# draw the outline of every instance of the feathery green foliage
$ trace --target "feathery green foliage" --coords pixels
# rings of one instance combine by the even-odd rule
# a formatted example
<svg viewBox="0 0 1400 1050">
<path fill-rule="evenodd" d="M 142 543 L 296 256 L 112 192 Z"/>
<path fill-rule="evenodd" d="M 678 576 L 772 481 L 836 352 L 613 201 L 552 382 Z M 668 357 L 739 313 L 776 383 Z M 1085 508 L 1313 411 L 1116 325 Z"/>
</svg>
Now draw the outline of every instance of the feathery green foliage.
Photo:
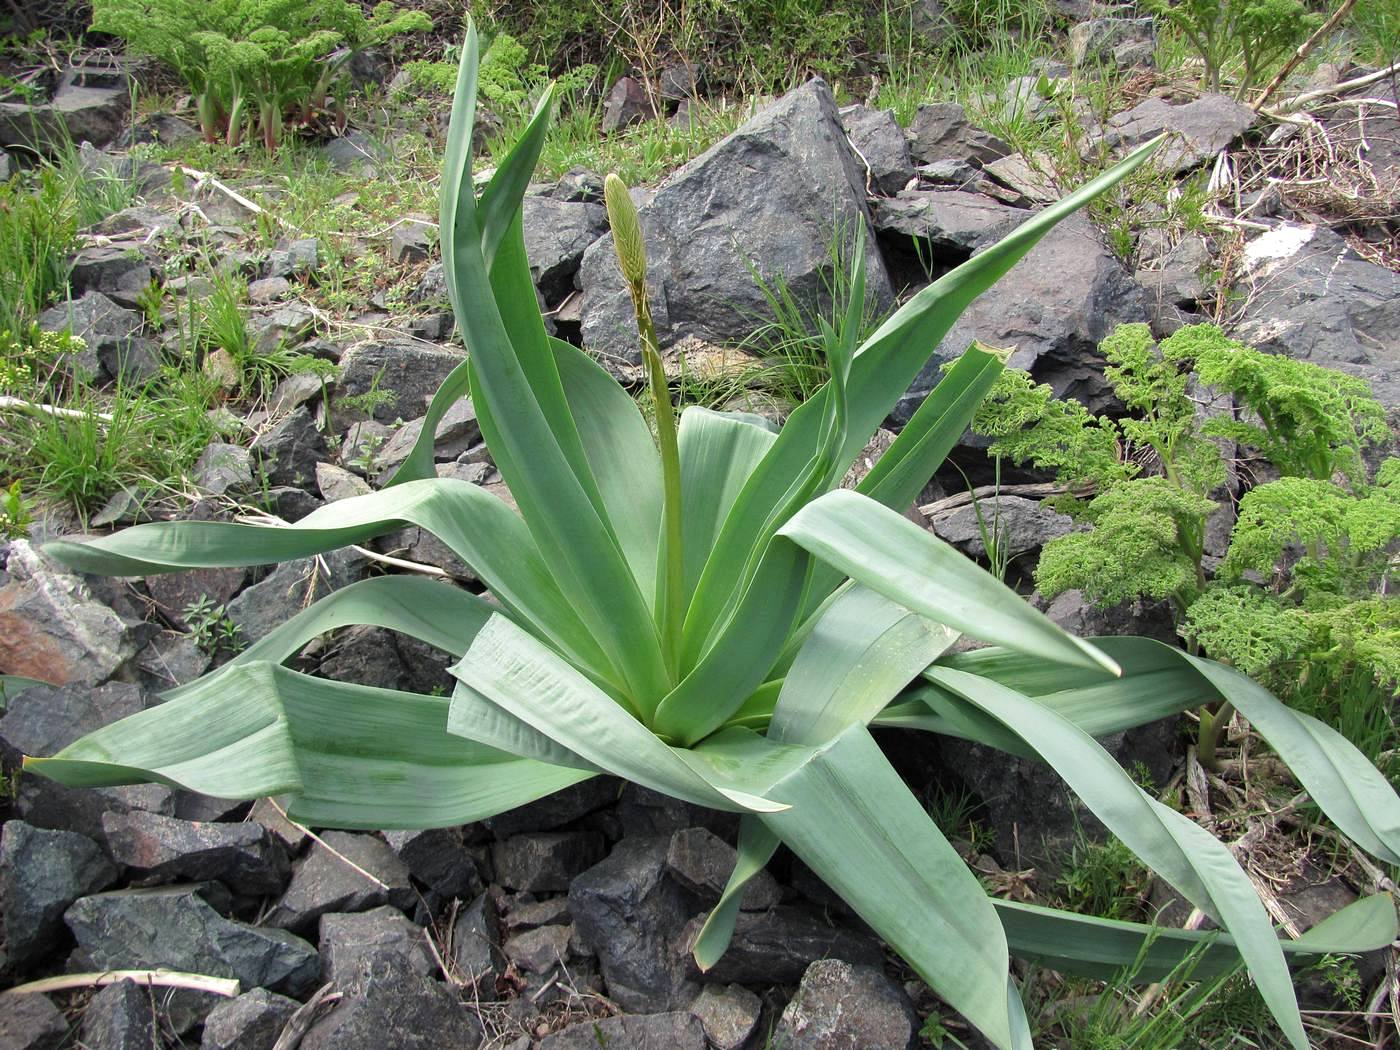
<svg viewBox="0 0 1400 1050">
<path fill-rule="evenodd" d="M 354 54 L 403 33 L 430 30 L 433 23 L 422 11 L 406 11 L 385 0 L 367 14 L 358 0 L 94 0 L 92 29 L 122 38 L 131 51 L 160 59 L 175 69 L 195 96 L 201 127 L 208 141 L 223 137 L 231 146 L 239 143 L 250 125 L 270 150 L 280 141 L 285 120 L 304 122 L 325 103 Z"/>
<path fill-rule="evenodd" d="M 1322 24 L 1322 16 L 1310 11 L 1301 0 L 1144 0 L 1143 8 L 1182 32 L 1203 61 L 1202 85 L 1211 91 L 1218 91 L 1227 66 L 1239 61 L 1237 97 L 1242 97 L 1261 80 L 1271 66 Z"/>
<path fill-rule="evenodd" d="M 190 520 L 135 528 L 88 543 L 54 542 L 46 551 L 82 570 L 139 574 L 304 557 L 415 524 L 436 533 L 489 587 L 493 601 L 418 576 L 373 577 L 323 598 L 204 678 L 169 693 L 164 702 L 25 767 L 78 787 L 155 780 L 229 798 L 289 794 L 291 816 L 319 826 L 429 827 L 483 819 L 605 771 L 706 807 L 741 814 L 736 871 L 694 945 L 698 964 L 710 967 L 731 938 L 745 882 L 785 843 L 1000 1050 L 1027 1049 L 1029 1025 L 1007 965 L 1012 950 L 1070 970 L 1101 972 L 1138 957 L 1151 929 L 992 900 L 875 743 L 871 724 L 953 733 L 1045 759 L 1131 851 L 1221 925 L 1224 934 L 1205 951 L 1221 966 L 1243 959 L 1290 1045 L 1307 1046 L 1286 956 L 1384 945 L 1397 929 L 1389 899 L 1361 901 L 1311 940 L 1281 940 L 1245 874 L 1222 842 L 1143 792 L 1089 733 L 1120 730 L 1209 699 L 1231 699 L 1270 737 L 1338 827 L 1385 861 L 1400 863 L 1400 799 L 1356 751 L 1229 669 L 1144 639 L 1074 639 L 1020 597 L 901 514 L 959 438 L 1003 361 L 973 347 L 938 385 L 855 492 L 838 488 L 851 463 L 969 303 L 1010 269 L 1056 223 L 1147 159 L 1154 142 L 923 290 L 857 346 L 865 271 L 859 238 L 845 324 L 828 342 L 829 381 L 775 432 L 750 416 L 687 409 L 671 449 L 612 378 L 579 349 L 547 336 L 527 267 L 520 207 L 550 124 L 549 96 L 477 198 L 470 159 L 478 51 L 469 29 L 448 136 L 440 215 L 446 284 L 469 354 L 434 395 L 418 441 L 386 489 L 328 504 L 285 528 Z M 313 637 L 358 622 L 404 632 L 457 657 L 450 699 L 319 679 L 282 665 Z M 477 486 L 435 476 L 432 446 L 438 420 L 469 389 L 488 446 L 519 511 Z M 1144 980 L 1168 971 L 1200 938 L 1178 930 L 1148 946 Z M 948 653 L 961 631 L 994 644 L 974 653 Z M 608 201 L 621 224 L 629 203 L 614 181 Z M 667 393 L 657 389 L 658 417 L 671 410 Z"/>
</svg>

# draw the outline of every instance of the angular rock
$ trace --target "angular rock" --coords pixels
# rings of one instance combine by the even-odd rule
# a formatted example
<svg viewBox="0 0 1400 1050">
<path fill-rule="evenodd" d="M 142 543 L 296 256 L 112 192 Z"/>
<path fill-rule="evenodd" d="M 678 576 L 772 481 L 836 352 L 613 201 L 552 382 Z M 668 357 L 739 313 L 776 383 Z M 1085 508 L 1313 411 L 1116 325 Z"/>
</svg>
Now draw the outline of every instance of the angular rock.
<svg viewBox="0 0 1400 1050">
<path fill-rule="evenodd" d="M 157 890 L 119 891 L 84 897 L 67 909 L 65 920 L 88 959 L 96 969 L 137 969 L 158 967 L 238 979 L 245 988 L 266 987 L 294 994 L 307 990 L 319 975 L 319 958 L 313 946 L 283 930 L 252 926 L 222 917 L 189 886 Z"/>
<path fill-rule="evenodd" d="M 33 686 L 15 695 L 0 721 L 0 754 L 6 767 L 16 767 L 23 755 L 47 757 L 84 735 L 117 720 L 145 709 L 150 698 L 139 687 L 126 683 L 113 682 L 98 687 L 76 684 L 61 686 Z"/>
<path fill-rule="evenodd" d="M 85 1050 L 149 1050 L 160 1045 L 160 1029 L 154 1006 L 152 989 L 140 987 L 134 981 L 124 980 L 105 986 L 91 999 L 84 1010 L 81 1031 L 81 1043 Z"/>
<path fill-rule="evenodd" d="M 0 147 L 23 146 L 50 156 L 75 143 L 87 142 L 99 147 L 109 144 L 120 134 L 132 97 L 124 74 L 111 74 L 98 78 L 83 77 L 70 68 L 65 73 L 52 98 L 38 102 L 0 102 Z"/>
<path fill-rule="evenodd" d="M 114 860 L 128 868 L 139 882 L 154 884 L 179 880 L 221 882 L 236 892 L 253 896 L 276 894 L 282 891 L 291 872 L 284 846 L 262 826 L 250 821 L 226 823 L 201 823 L 141 812 L 123 814 L 109 813 L 102 818 L 108 849 Z"/>
<path fill-rule="evenodd" d="M 482 890 L 481 878 L 472 855 L 466 847 L 460 828 L 439 828 L 422 830 L 385 832 L 383 836 L 414 878 L 445 900 L 455 898 L 466 900 L 477 896 Z"/>
<path fill-rule="evenodd" d="M 117 871 L 94 841 L 71 831 L 36 829 L 22 820 L 9 820 L 0 833 L 0 924 L 5 936 L 5 966 L 14 972 L 24 972 L 65 942 L 63 912 L 80 897 L 105 889 L 116 880 Z"/>
<path fill-rule="evenodd" d="M 862 105 L 850 105 L 839 110 L 842 124 L 863 168 L 867 171 L 867 188 L 872 192 L 888 196 L 898 193 L 914 175 L 914 167 L 910 157 L 906 138 L 891 112 Z"/>
<path fill-rule="evenodd" d="M 341 425 L 368 418 L 387 424 L 399 420 L 417 419 L 425 414 L 433 395 L 446 377 L 464 358 L 460 352 L 428 349 L 416 344 L 400 343 L 366 343 L 351 348 L 342 355 L 334 412 Z M 368 394 L 373 389 L 377 399 L 370 412 L 344 404 L 344 398 Z"/>
<path fill-rule="evenodd" d="M 254 335 L 253 354 L 258 355 L 271 354 L 279 350 L 299 345 L 311 335 L 314 330 L 316 315 L 308 306 L 299 302 L 289 302 L 268 313 L 256 313 L 248 320 Z"/>
<path fill-rule="evenodd" d="M 1096 18 L 1080 22 L 1070 28 L 1069 35 L 1070 61 L 1075 66 L 1100 63 L 1111 63 L 1120 68 L 1143 65 L 1151 65 L 1157 37 L 1155 20 L 1150 17 L 1138 18 Z"/>
<path fill-rule="evenodd" d="M 322 658 L 319 668 L 320 676 L 334 681 L 347 682 L 381 688 L 401 688 L 406 670 L 395 643 L 393 632 L 368 625 L 354 625 L 337 634 Z"/>
<path fill-rule="evenodd" d="M 1016 153 L 985 165 L 984 171 L 996 181 L 1020 194 L 1024 201 L 1039 203 L 1053 202 L 1059 194 L 1050 174 L 1054 169 L 1052 160 L 1043 154 L 1033 154 L 1033 163 L 1020 154 Z"/>
<path fill-rule="evenodd" d="M 1230 145 L 1254 124 L 1257 117 L 1249 107 L 1225 95 L 1207 94 L 1189 103 L 1173 105 L 1158 97 L 1148 98 L 1133 108 L 1109 118 L 1102 139 L 1111 148 L 1128 151 L 1165 131 L 1172 134 L 1153 157 L 1152 163 L 1175 172 L 1183 172 L 1202 164 Z"/>
<path fill-rule="evenodd" d="M 201 492 L 211 495 L 236 494 L 250 492 L 254 487 L 252 457 L 249 451 L 241 446 L 213 441 L 201 454 L 194 467 L 194 483 Z"/>
<path fill-rule="evenodd" d="M 315 466 L 316 487 L 325 501 L 330 502 L 367 494 L 373 491 L 370 485 L 358 476 L 345 469 L 327 463 L 319 462 Z"/>
<path fill-rule="evenodd" d="M 483 824 L 499 838 L 505 839 L 518 834 L 535 831 L 549 831 L 575 821 L 616 801 L 619 789 L 618 781 L 608 776 L 599 776 L 581 782 L 525 805 L 487 819 Z"/>
<path fill-rule="evenodd" d="M 483 1028 L 469 1008 L 448 991 L 443 984 L 415 973 L 401 956 L 386 952 L 373 952 L 364 958 L 354 973 L 342 982 L 343 999 L 328 1016 L 314 1024 L 300 1043 L 301 1050 L 383 1050 L 387 1034 L 391 1033 L 395 1050 L 474 1050 L 482 1042 Z"/>
<path fill-rule="evenodd" d="M 523 972 L 534 974 L 549 974 L 557 965 L 566 964 L 570 958 L 569 945 L 574 932 L 572 927 L 560 925 L 546 925 L 509 937 L 504 944 L 504 953 L 509 962 Z"/>
<path fill-rule="evenodd" d="M 188 630 L 190 625 L 185 613 L 191 606 L 201 602 L 215 607 L 226 604 L 243 587 L 248 577 L 247 570 L 241 567 L 227 568 L 198 569 L 152 576 L 146 580 L 147 589 L 162 615 L 178 628 Z"/>
<path fill-rule="evenodd" d="M 804 909 L 792 906 L 779 906 L 764 912 L 741 912 L 736 923 L 733 939 L 727 951 L 705 975 L 706 980 L 755 986 L 796 983 L 810 964 L 818 959 L 833 958 L 860 965 L 879 967 L 883 961 L 883 952 L 871 936 L 833 925 Z M 703 916 L 692 921 L 680 940 L 688 966 L 696 965 L 688 950 L 699 930 Z"/>
<path fill-rule="evenodd" d="M 605 134 L 652 118 L 655 114 L 644 85 L 634 77 L 624 76 L 616 81 L 605 98 L 601 129 Z"/>
<path fill-rule="evenodd" d="M 90 382 L 103 383 L 121 376 L 139 380 L 153 373 L 156 361 L 154 344 L 139 335 L 144 320 L 138 312 L 122 307 L 100 291 L 89 291 L 78 299 L 49 308 L 39 315 L 37 323 L 42 332 L 68 332 L 84 341 L 84 349 L 66 358 L 65 364 L 77 378 Z"/>
<path fill-rule="evenodd" d="M 314 401 L 322 396 L 327 384 L 319 375 L 308 372 L 296 372 L 280 380 L 269 397 L 267 404 L 267 410 L 272 417 L 277 418 L 292 412 L 298 407 Z"/>
<path fill-rule="evenodd" d="M 576 1023 L 543 1038 L 536 1045 L 538 1050 L 597 1050 L 602 1047 L 668 1050 L 707 1050 L 705 1031 L 699 1019 L 681 1010 L 677 1012 L 638 1015 L 632 1014 Z"/>
<path fill-rule="evenodd" d="M 687 919 L 699 909 L 694 897 L 667 877 L 665 860 L 670 838 L 624 838 L 605 859 L 575 879 L 569 889 L 569 905 L 581 943 L 598 955 L 610 998 L 629 1011 L 681 1009 L 692 999 L 699 986 L 688 976 L 684 948 L 676 943 Z"/>
<path fill-rule="evenodd" d="M 741 1050 L 757 1028 L 762 1010 L 762 1001 L 756 994 L 738 985 L 707 984 L 689 1007 L 689 1012 L 700 1020 L 709 1043 L 716 1050 Z"/>
<path fill-rule="evenodd" d="M 247 588 L 227 604 L 227 615 L 240 629 L 242 639 L 251 644 L 319 598 L 360 578 L 365 561 L 364 557 L 349 549 L 340 549 L 324 557 L 321 561 L 330 569 L 329 573 L 314 559 L 298 559 L 283 563 L 259 583 Z"/>
<path fill-rule="evenodd" d="M 507 962 L 502 947 L 504 940 L 499 918 L 497 900 L 491 892 L 481 893 L 469 906 L 459 912 L 452 933 L 452 959 L 457 972 L 465 979 L 474 982 L 478 993 L 485 998 L 495 998 L 495 977 L 505 974 Z"/>
<path fill-rule="evenodd" d="M 916 164 L 925 164 L 945 160 L 968 160 L 984 165 L 1010 154 L 1011 149 L 1005 142 L 969 123 L 964 108 L 956 103 L 930 103 L 919 106 L 909 130 L 909 153 Z"/>
<path fill-rule="evenodd" d="M 255 305 L 265 305 L 277 302 L 286 296 L 291 291 L 291 283 L 284 277 L 269 277 L 250 282 L 248 286 L 249 301 Z"/>
<path fill-rule="evenodd" d="M 269 255 L 264 267 L 263 277 L 291 277 L 313 274 L 320 266 L 319 242 L 314 238 L 303 238 L 281 243 Z"/>
<path fill-rule="evenodd" d="M 737 855 L 733 847 L 706 828 L 690 828 L 672 834 L 666 856 L 666 863 L 669 874 L 684 887 L 705 901 L 717 901 L 733 871 Z M 780 903 L 783 889 L 766 869 L 760 871 L 747 885 L 741 897 L 740 909 L 748 911 L 764 910 Z"/>
<path fill-rule="evenodd" d="M 471 399 L 461 399 L 451 406 L 435 427 L 433 452 L 436 462 L 453 461 L 481 442 L 481 430 Z M 399 466 L 407 459 L 422 432 L 424 420 L 420 418 L 409 422 L 397 428 L 387 442 L 374 456 L 374 467 L 383 477 Z"/>
<path fill-rule="evenodd" d="M 17 994 L 0 992 L 0 1050 L 58 1050 L 67 1043 L 69 1027 L 64 1015 L 46 996 L 38 994 Z"/>
<path fill-rule="evenodd" d="M 916 190 L 904 190 L 892 198 L 875 201 L 872 208 L 873 225 L 881 233 L 894 233 L 923 239 L 935 252 L 953 250 L 969 255 L 998 241 L 1027 218 L 1026 211 L 1008 207 L 980 194 L 954 190 Z"/>
<path fill-rule="evenodd" d="M 549 925 L 569 925 L 571 921 L 567 897 L 555 897 L 544 900 L 521 902 L 519 898 L 509 903 L 506 924 L 514 933 Z M 532 895 L 520 894 L 520 898 L 526 898 Z"/>
<path fill-rule="evenodd" d="M 384 841 L 371 835 L 329 831 L 297 865 L 288 889 L 265 921 L 270 926 L 300 931 L 311 929 L 325 913 L 366 911 L 388 903 L 401 909 L 411 907 L 415 901 L 407 869 Z M 347 860 L 380 881 L 374 882 L 348 864 Z"/>
<path fill-rule="evenodd" d="M 111 246 L 82 248 L 73 258 L 69 279 L 73 296 L 80 296 L 90 291 L 102 293 L 121 306 L 139 310 L 142 297 L 148 293 L 155 275 L 149 263 L 139 252 Z"/>
<path fill-rule="evenodd" d="M 427 930 L 413 923 L 398 909 L 385 905 L 362 913 L 352 914 L 326 913 L 320 919 L 320 948 L 322 981 L 336 981 L 356 972 L 366 957 L 375 952 L 384 951 L 403 956 L 412 972 L 427 976 L 436 973 L 437 967 L 425 941 Z"/>
<path fill-rule="evenodd" d="M 176 632 L 163 632 L 156 635 L 136 657 L 134 663 L 138 673 L 138 680 L 143 687 L 157 692 L 192 682 L 208 669 L 211 659 L 188 635 Z"/>
<path fill-rule="evenodd" d="M 13 580 L 0 587 L 0 665 L 7 673 L 59 684 L 94 684 L 108 679 L 136 654 L 148 633 L 122 617 L 105 604 L 94 599 L 88 586 L 76 575 L 40 571 L 23 580 Z"/>
<path fill-rule="evenodd" d="M 1007 495 L 983 498 L 975 508 L 971 503 L 928 516 L 929 526 L 939 538 L 957 547 L 970 557 L 981 558 L 987 555 L 982 532 L 984 526 L 989 536 L 994 536 L 1001 554 L 1014 557 L 1042 548 L 1049 540 L 1068 533 L 1074 529 L 1073 519 L 1048 507 L 1038 501 Z M 983 520 L 980 524 L 977 516 L 979 509 Z"/>
<path fill-rule="evenodd" d="M 321 146 L 321 152 L 331 167 L 338 171 L 351 173 L 364 178 L 374 178 L 378 173 L 378 164 L 390 157 L 390 152 L 378 141 L 361 131 L 351 129 Z"/>
<path fill-rule="evenodd" d="M 835 958 L 815 961 L 804 974 L 796 995 L 784 1010 L 774 1035 L 775 1043 L 794 1050 L 913 1050 L 919 1028 L 918 1018 L 905 991 L 879 969 L 851 965 Z"/>
<path fill-rule="evenodd" d="M 1340 236 L 1322 227 L 1285 225 L 1262 235 L 1245 246 L 1245 277 L 1237 290 L 1246 296 L 1242 317 L 1230 334 L 1254 347 L 1360 376 L 1370 382 L 1375 395 L 1393 415 L 1400 407 L 1400 275 L 1358 257 Z"/>
<path fill-rule="evenodd" d="M 769 281 L 781 273 L 797 302 L 810 306 L 821 304 L 830 279 L 833 228 L 851 244 L 857 222 L 866 222 L 864 178 L 840 124 L 829 87 L 815 79 L 769 106 L 724 140 L 674 173 L 638 211 L 647 249 L 652 310 L 660 343 L 665 348 L 688 336 L 719 345 L 748 335 L 768 313 L 766 301 L 752 278 L 749 261 Z M 608 235 L 586 250 L 580 272 L 583 345 L 616 365 L 640 361 L 632 306 Z M 878 252 L 867 255 L 867 290 L 878 309 L 890 305 L 893 295 Z"/>
<path fill-rule="evenodd" d="M 435 225 L 411 216 L 397 224 L 390 232 L 389 255 L 394 262 L 403 265 L 416 265 L 427 261 L 431 250 L 437 239 Z"/>
<path fill-rule="evenodd" d="M 552 832 L 518 835 L 492 845 L 492 859 L 496 880 L 508 889 L 541 892 L 567 891 L 573 878 L 602 859 L 605 846 L 599 832 Z"/>
<path fill-rule="evenodd" d="M 248 815 L 248 819 L 265 827 L 282 842 L 291 855 L 297 854 L 310 838 L 305 831 L 287 820 L 270 799 L 259 799 L 253 806 Z M 279 804 L 285 809 L 286 798 L 279 800 Z"/>
<path fill-rule="evenodd" d="M 323 435 L 305 405 L 296 408 L 289 414 L 255 439 L 250 450 L 264 475 L 271 484 L 305 487 L 313 482 L 317 464 L 329 454 Z"/>
<path fill-rule="evenodd" d="M 1144 290 L 1153 319 L 1154 331 L 1164 331 L 1168 326 L 1168 319 L 1185 311 L 1195 310 L 1208 293 L 1204 277 L 1213 266 L 1211 253 L 1204 240 L 1196 235 L 1186 235 L 1169 251 L 1135 272 L 1135 280 Z"/>
<path fill-rule="evenodd" d="M 975 338 L 996 347 L 1012 347 L 1011 366 L 1030 370 L 1037 379 L 1049 383 L 1059 397 L 1075 397 L 1096 412 L 1111 404 L 1112 393 L 1104 379 L 1097 345 L 1119 323 L 1146 320 L 1144 297 L 1119 260 L 1102 245 L 1087 218 L 1078 213 L 1062 221 L 1006 275 L 964 312 L 891 414 L 896 423 L 905 423 L 939 378 L 942 365 L 960 355 Z"/>
<path fill-rule="evenodd" d="M 585 250 L 608 231 L 605 207 L 597 204 L 567 201 L 541 196 L 526 196 L 522 203 L 526 254 L 536 287 L 547 304 L 557 304 L 575 288 L 575 281 Z"/>
<path fill-rule="evenodd" d="M 215 1006 L 205 1019 L 200 1050 L 272 1050 L 289 1019 L 301 1004 L 295 1000 L 259 987 L 234 998 L 225 1000 Z"/>
</svg>

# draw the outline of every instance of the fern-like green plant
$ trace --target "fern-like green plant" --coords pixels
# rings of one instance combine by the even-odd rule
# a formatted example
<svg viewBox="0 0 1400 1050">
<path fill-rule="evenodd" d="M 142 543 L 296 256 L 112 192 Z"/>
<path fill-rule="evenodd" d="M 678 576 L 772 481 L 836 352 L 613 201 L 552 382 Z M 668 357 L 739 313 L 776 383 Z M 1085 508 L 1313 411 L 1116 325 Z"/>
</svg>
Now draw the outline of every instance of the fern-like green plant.
<svg viewBox="0 0 1400 1050">
<path fill-rule="evenodd" d="M 195 98 L 201 128 L 207 140 L 239 144 L 250 125 L 270 150 L 277 146 L 287 117 L 304 123 L 325 101 L 354 54 L 403 33 L 432 29 L 431 20 L 423 12 L 402 10 L 386 0 L 367 13 L 356 0 L 94 0 L 92 29 L 122 38 L 132 52 L 149 55 L 169 64 L 185 81 Z"/>
<path fill-rule="evenodd" d="M 1270 67 L 1321 25 L 1322 17 L 1310 11 L 1301 0 L 1143 0 L 1143 9 L 1157 16 L 1179 31 L 1197 52 L 1203 62 L 1202 85 L 1212 91 L 1220 91 L 1222 74 L 1227 64 L 1237 59 L 1240 63 L 1237 97 L 1244 97 L 1258 82 Z"/>
</svg>

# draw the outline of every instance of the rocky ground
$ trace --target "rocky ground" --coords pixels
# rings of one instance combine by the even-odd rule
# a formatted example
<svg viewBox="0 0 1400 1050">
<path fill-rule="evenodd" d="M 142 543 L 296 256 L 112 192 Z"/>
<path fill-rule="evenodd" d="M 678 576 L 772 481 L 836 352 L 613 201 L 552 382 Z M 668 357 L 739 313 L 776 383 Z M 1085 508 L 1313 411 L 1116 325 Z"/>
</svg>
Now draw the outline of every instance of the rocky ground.
<svg viewBox="0 0 1400 1050">
<path fill-rule="evenodd" d="M 0 720 L 0 756 L 9 779 L 0 862 L 6 983 L 113 970 L 166 969 L 238 982 L 219 991 L 126 982 L 0 997 L 0 1048 L 201 1046 L 207 1050 L 414 1047 L 909 1048 L 938 1004 L 800 863 L 784 856 L 748 890 L 732 948 L 711 972 L 700 974 L 686 949 L 733 865 L 729 819 L 603 778 L 478 825 L 425 832 L 316 832 L 288 822 L 275 800 L 233 803 L 156 785 L 80 792 L 15 772 L 21 754 L 49 755 L 87 731 L 151 705 L 327 592 L 378 571 L 423 571 L 480 589 L 470 570 L 430 534 L 409 527 L 358 548 L 262 570 L 207 570 L 136 581 L 77 577 L 44 557 L 40 541 L 77 526 L 55 513 L 0 551 L 0 670 L 50 682 L 12 696 Z M 124 80 L 62 77 L 37 126 L 63 117 L 92 171 L 115 170 L 138 184 L 141 201 L 91 228 L 71 270 L 72 297 L 39 318 L 44 330 L 72 330 L 87 346 L 72 367 L 94 385 L 154 375 L 174 336 L 151 320 L 144 298 L 153 281 L 166 289 L 168 311 L 207 292 L 209 277 L 171 265 L 195 241 L 249 280 L 247 319 L 255 348 L 298 352 L 329 367 L 290 374 L 253 405 L 228 400 L 229 433 L 204 449 L 182 494 L 123 489 L 86 524 L 92 530 L 172 515 L 210 521 L 257 513 L 294 521 L 321 504 L 368 491 L 408 455 L 435 387 L 465 353 L 454 337 L 431 225 L 410 216 L 375 235 L 410 292 L 328 318 L 315 294 L 331 247 L 254 201 L 256 180 L 191 176 L 129 152 L 133 138 L 194 134 L 172 114 L 128 120 Z M 1204 231 L 1149 226 L 1125 257 L 1087 214 L 1068 219 L 960 320 L 887 424 L 897 429 L 969 341 L 1016 348 L 1011 362 L 1097 410 L 1110 407 L 1097 344 L 1119 322 L 1147 321 L 1162 335 L 1191 320 L 1216 319 L 1254 345 L 1365 376 L 1393 415 L 1400 409 L 1400 286 L 1385 225 L 1335 223 L 1313 187 L 1269 181 L 1270 164 L 1301 163 L 1304 135 L 1228 97 L 1159 86 L 1091 130 L 1094 148 L 1121 152 L 1167 130 L 1162 179 L 1212 170 L 1223 188 Z M 924 104 L 906 129 L 886 110 L 837 103 L 825 82 L 809 80 L 656 186 L 637 189 L 661 342 L 722 371 L 766 304 L 750 270 L 783 275 L 795 295 L 818 301 L 830 272 L 832 229 L 870 232 L 867 280 L 876 310 L 887 308 L 996 240 L 1058 193 L 1057 179 L 946 101 Z M 556 333 L 593 351 L 625 381 L 637 378 L 633 316 L 607 233 L 599 173 L 574 171 L 526 197 L 524 221 L 532 272 Z M 970 789 L 989 837 L 965 843 L 970 862 L 1007 892 L 1050 895 L 1083 820 L 1047 771 L 948 742 L 933 756 L 899 744 L 900 768 L 927 797 Z M 451 688 L 444 655 L 378 628 L 357 628 L 313 642 L 298 665 L 327 677 L 427 692 Z M 1338 149 L 1337 186 L 1364 167 L 1371 186 L 1400 184 L 1400 122 L 1393 107 L 1368 104 L 1376 85 L 1340 98 L 1319 124 Z M 1273 898 L 1303 929 L 1366 889 L 1354 870 L 1284 850 Z M 437 427 L 438 473 L 487 486 L 509 502 L 467 401 Z M 1050 616 L 1078 633 L 1173 634 L 1162 609 L 1096 610 L 1072 592 L 1047 605 Z M 1180 762 L 1177 728 L 1158 724 L 1109 743 L 1120 759 L 1166 785 Z M 974 558 L 984 555 L 973 507 L 934 482 L 916 515 Z M 1030 554 L 1071 523 L 1028 498 L 997 499 L 1016 555 Z M 1110 18 L 1078 30 L 1077 54 L 1141 61 L 1144 26 Z M 386 163 L 381 144 L 354 133 L 322 147 L 328 164 L 363 175 Z M 33 133 L 33 108 L 0 107 L 0 142 Z M 1363 961 L 1368 989 L 1386 963 Z"/>
</svg>

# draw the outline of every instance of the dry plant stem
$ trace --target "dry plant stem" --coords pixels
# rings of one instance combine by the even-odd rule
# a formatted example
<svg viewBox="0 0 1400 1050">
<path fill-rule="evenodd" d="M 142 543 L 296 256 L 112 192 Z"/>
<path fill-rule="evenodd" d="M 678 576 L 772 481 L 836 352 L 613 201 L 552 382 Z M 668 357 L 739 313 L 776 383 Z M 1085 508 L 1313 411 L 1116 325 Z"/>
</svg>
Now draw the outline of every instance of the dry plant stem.
<svg viewBox="0 0 1400 1050">
<path fill-rule="evenodd" d="M 234 190 L 218 179 L 211 173 L 205 172 L 181 165 L 178 170 L 196 181 L 197 186 L 207 185 L 223 194 L 240 206 L 258 215 L 269 214 L 263 207 Z M 276 216 L 270 216 L 280 224 L 287 225 L 284 221 Z"/>
<path fill-rule="evenodd" d="M 306 835 L 351 869 L 355 871 L 380 888 L 387 891 L 391 888 L 384 882 L 363 868 L 352 861 L 327 843 L 318 835 L 305 826 L 291 819 L 284 808 L 273 797 L 268 797 L 267 801 L 288 823 Z"/>
<path fill-rule="evenodd" d="M 1355 5 L 1356 0 L 1343 0 L 1335 12 L 1311 35 L 1303 42 L 1270 82 L 1251 108 L 1257 113 L 1282 84 L 1287 77 L 1314 49 L 1320 41 L 1330 34 L 1350 12 Z"/>
<path fill-rule="evenodd" d="M 1375 72 L 1330 86 L 1303 93 L 1285 100 L 1272 110 L 1264 111 L 1271 116 L 1280 116 L 1297 109 L 1313 101 L 1332 95 L 1337 95 L 1387 79 L 1400 73 L 1400 61 Z"/>
<path fill-rule="evenodd" d="M 325 1008 L 332 1006 L 340 1000 L 340 994 L 335 992 L 333 982 L 328 982 L 316 991 L 309 1000 L 295 1011 L 288 1020 L 274 1045 L 273 1050 L 295 1050 L 311 1026 L 318 1018 Z"/>
<path fill-rule="evenodd" d="M 7 990 L 7 994 L 38 994 L 92 987 L 101 987 L 127 980 L 143 985 L 176 988 L 205 992 L 231 998 L 240 995 L 241 986 L 239 980 L 176 971 L 132 969 L 72 974 L 42 979 L 15 986 Z"/>
<path fill-rule="evenodd" d="M 987 485 L 961 492 L 937 501 L 919 506 L 918 510 L 927 517 L 966 505 L 978 500 L 986 499 L 1001 495 L 1013 495 L 1029 498 L 1044 498 L 1071 493 L 1078 497 L 1085 497 L 1092 494 L 1093 486 L 1076 488 L 1047 482 L 1018 484 Z"/>
<path fill-rule="evenodd" d="M 91 417 L 102 423 L 113 423 L 113 416 L 107 413 L 89 413 L 84 411 L 25 401 L 11 396 L 0 396 L 0 411 L 11 410 L 27 415 L 40 416 L 46 415 L 59 418 L 83 420 Z"/>
</svg>

